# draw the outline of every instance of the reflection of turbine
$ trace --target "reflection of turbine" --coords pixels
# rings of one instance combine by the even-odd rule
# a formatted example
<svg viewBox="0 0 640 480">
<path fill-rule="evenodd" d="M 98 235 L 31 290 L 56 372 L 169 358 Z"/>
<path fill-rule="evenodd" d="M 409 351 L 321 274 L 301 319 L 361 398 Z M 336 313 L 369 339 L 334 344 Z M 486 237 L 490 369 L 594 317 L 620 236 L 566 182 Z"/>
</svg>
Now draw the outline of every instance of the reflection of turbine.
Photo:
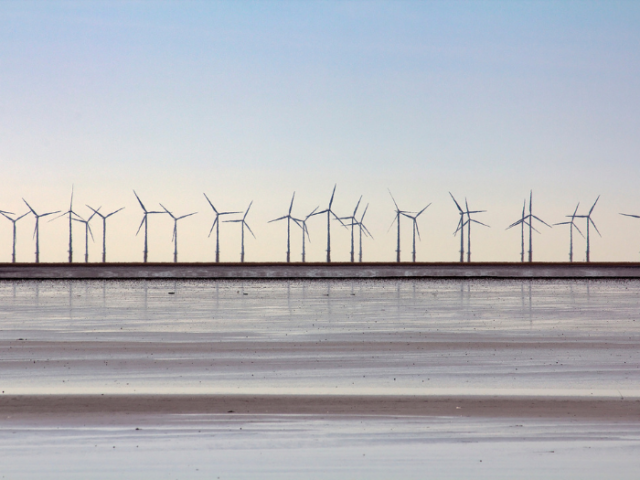
<svg viewBox="0 0 640 480">
<path fill-rule="evenodd" d="M 640 219 L 640 215 L 636 215 L 630 214 L 620 213 L 620 215 L 621 215 L 633 218 Z M 15 237 L 15 232 L 14 234 L 14 239 Z"/>
<path fill-rule="evenodd" d="M 302 228 L 305 229 L 300 224 L 297 219 L 293 218 L 291 215 L 293 205 L 295 196 L 295 192 L 294 191 L 291 201 L 289 209 L 287 215 L 277 218 L 268 222 L 269 223 L 287 219 L 287 243 L 286 262 L 289 263 L 290 261 L 290 228 L 291 220 Z M 303 232 L 303 241 L 304 239 L 304 230 Z"/>
<path fill-rule="evenodd" d="M 352 215 L 353 216 L 341 217 L 341 220 L 351 220 L 351 223 L 345 226 L 351 226 L 351 244 L 350 257 L 352 264 L 355 260 L 354 241 L 354 227 L 358 224 L 355 216 L 362 198 L 362 195 L 357 203 Z"/>
<path fill-rule="evenodd" d="M 302 229 L 302 262 L 304 263 L 306 260 L 306 243 L 305 234 L 310 243 L 310 236 L 308 231 L 307 224 L 308 219 L 314 215 L 318 208 L 317 206 L 314 210 L 303 219 L 296 219 L 292 218 Z"/>
<path fill-rule="evenodd" d="M 102 218 L 103 226 L 103 238 L 102 259 L 102 263 L 106 263 L 106 220 L 111 216 L 117 213 L 126 207 L 123 207 L 106 215 L 102 215 L 98 210 L 102 207 L 100 207 L 96 210 L 88 205 L 86 206 L 96 214 Z"/>
<path fill-rule="evenodd" d="M 11 212 L 0 211 L 3 216 L 12 222 L 13 226 L 13 235 L 12 258 L 12 263 L 16 263 L 16 237 L 17 232 L 16 223 L 30 213 L 30 211 L 16 218 L 13 218 L 7 215 L 13 213 Z"/>
<path fill-rule="evenodd" d="M 174 226 L 173 231 L 172 240 L 174 244 L 174 263 L 177 263 L 178 253 L 178 239 L 177 222 L 182 219 L 196 214 L 198 212 L 195 212 L 177 217 L 174 216 L 164 205 L 160 204 L 161 207 L 165 210 L 167 214 L 169 214 L 174 221 Z"/>
<path fill-rule="evenodd" d="M 592 220 L 591 215 L 599 199 L 599 194 L 596 200 L 589 211 L 588 215 L 579 215 L 581 216 L 576 215 L 575 218 L 585 218 L 587 223 L 586 228 L 586 262 L 590 262 L 590 225 L 591 223 L 600 237 L 601 235 L 594 221 Z"/>
<path fill-rule="evenodd" d="M 73 206 L 72 208 L 74 189 L 72 184 L 72 189 L 70 201 L 69 210 L 61 214 L 60 216 L 52 220 L 54 220 L 68 215 L 69 229 L 69 237 L 68 262 L 72 264 L 73 258 L 73 254 L 72 231 L 72 221 L 74 217 L 81 218 L 77 213 L 73 211 Z"/>
<path fill-rule="evenodd" d="M 570 225 L 570 242 L 569 261 L 573 263 L 573 229 L 575 228 L 578 232 L 584 239 L 584 236 L 580 230 L 575 223 L 576 214 L 579 206 L 579 203 L 578 203 L 575 210 L 571 216 L 566 216 L 572 219 L 569 221 L 557 223 L 554 225 L 562 225 L 566 224 Z"/>
<path fill-rule="evenodd" d="M 219 223 L 220 225 L 219 217 L 223 215 L 237 214 L 242 212 L 218 212 L 209 199 L 205 193 L 204 195 L 212 209 L 215 215 L 215 218 L 212 225 L 208 236 L 210 237 L 214 227 L 216 228 L 216 246 L 215 261 L 217 264 L 220 260 L 219 232 Z"/>
<path fill-rule="evenodd" d="M 431 203 L 425 207 L 415 215 L 411 215 L 407 213 L 403 213 L 404 216 L 411 219 L 413 223 L 413 243 L 412 260 L 415 264 L 416 260 L 416 231 L 420 239 L 421 239 L 418 225 L 417 220 L 420 215 L 431 205 Z"/>
<path fill-rule="evenodd" d="M 36 248 L 35 255 L 35 263 L 39 263 L 39 219 L 42 217 L 54 214 L 60 211 L 49 212 L 44 214 L 37 214 L 33 208 L 28 204 L 24 198 L 23 199 L 24 202 L 30 210 L 30 211 L 34 216 L 36 220 L 35 223 L 35 227 L 33 236 L 35 237 L 35 244 Z"/>
<path fill-rule="evenodd" d="M 397 247 L 396 251 L 397 255 L 396 261 L 399 262 L 401 261 L 400 235 L 401 230 L 400 227 L 400 220 L 402 215 L 408 214 L 413 212 L 404 211 L 400 210 L 393 196 L 389 189 L 389 193 L 392 199 L 395 206 L 396 211 L 396 215 L 389 228 L 390 230 L 394 223 L 397 223 Z"/>
<path fill-rule="evenodd" d="M 533 220 L 536 220 L 551 228 L 551 226 L 536 216 L 532 212 L 532 191 L 530 191 L 529 214 L 525 216 L 525 208 L 523 205 L 523 211 L 522 218 L 509 226 L 507 230 L 511 228 L 520 224 L 521 225 L 522 245 L 521 261 L 524 262 L 524 227 L 526 224 L 529 228 L 529 244 L 528 261 L 532 262 L 533 258 L 532 235 L 532 231 L 539 233 L 533 226 Z M 526 206 L 526 199 L 525 204 Z"/>
<path fill-rule="evenodd" d="M 327 253 L 326 260 L 329 264 L 331 261 L 331 254 L 330 231 L 330 227 L 331 215 L 343 225 L 345 225 L 336 214 L 331 209 L 337 185 L 334 185 L 334 187 L 329 204 L 327 209 L 314 213 L 314 215 L 318 215 L 326 213 L 327 215 Z"/>
<path fill-rule="evenodd" d="M 159 214 L 164 212 L 156 211 L 147 211 L 144 205 L 141 201 L 134 189 L 134 193 L 140 205 L 143 210 L 143 218 L 136 234 L 137 236 L 144 223 L 144 241 L 143 262 L 147 264 L 148 254 L 148 215 L 153 214 Z"/>
<path fill-rule="evenodd" d="M 85 224 L 85 263 L 88 263 L 88 237 L 90 233 L 92 240 L 94 240 L 94 238 L 89 223 L 94 216 L 95 216 L 97 212 L 95 210 L 87 220 L 82 219 L 81 217 L 78 219 L 74 218 L 73 220 Z"/>
<path fill-rule="evenodd" d="M 231 223 L 241 223 L 241 262 L 244 262 L 245 255 L 244 242 L 244 229 L 246 225 L 246 227 L 255 239 L 256 238 L 254 234 L 246 221 L 246 218 L 252 205 L 253 201 L 251 201 L 242 219 L 234 220 L 228 220 L 224 222 Z"/>
</svg>

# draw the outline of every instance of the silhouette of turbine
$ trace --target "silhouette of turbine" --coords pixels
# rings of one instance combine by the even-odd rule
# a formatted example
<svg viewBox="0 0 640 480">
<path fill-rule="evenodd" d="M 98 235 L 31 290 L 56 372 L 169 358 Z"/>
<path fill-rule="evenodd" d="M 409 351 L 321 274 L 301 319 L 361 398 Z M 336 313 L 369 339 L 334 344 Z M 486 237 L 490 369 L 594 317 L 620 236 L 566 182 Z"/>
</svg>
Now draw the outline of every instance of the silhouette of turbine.
<svg viewBox="0 0 640 480">
<path fill-rule="evenodd" d="M 135 236 L 137 236 L 144 223 L 144 241 L 143 262 L 147 264 L 148 256 L 148 215 L 153 214 L 159 214 L 165 212 L 157 211 L 147 211 L 147 210 L 135 191 L 134 189 L 134 193 L 143 211 L 143 218 L 137 231 Z"/>
<path fill-rule="evenodd" d="M 253 201 L 251 201 L 242 219 L 229 220 L 224 221 L 227 223 L 241 223 L 241 263 L 244 263 L 245 254 L 244 243 L 244 229 L 246 225 L 246 227 L 255 239 L 256 238 L 250 227 L 246 221 L 246 218 L 252 205 Z"/>
<path fill-rule="evenodd" d="M 291 214 L 295 196 L 295 192 L 294 191 L 291 201 L 289 209 L 287 215 L 277 218 L 268 222 L 269 223 L 287 219 L 287 243 L 286 262 L 289 263 L 290 261 L 290 227 L 292 219 L 299 227 L 304 228 L 300 224 L 298 220 L 292 217 Z M 303 232 L 303 241 L 304 239 L 304 230 Z"/>
<path fill-rule="evenodd" d="M 524 262 L 524 227 L 525 225 L 529 227 L 529 244 L 528 261 L 533 262 L 533 253 L 532 232 L 540 233 L 533 226 L 533 220 L 536 220 L 551 228 L 551 226 L 536 216 L 532 212 L 532 191 L 530 191 L 529 214 L 525 216 L 526 199 L 525 202 L 525 206 L 523 206 L 523 211 L 522 218 L 509 226 L 506 230 L 521 224 L 522 246 L 521 261 Z"/>
<path fill-rule="evenodd" d="M 553 225 L 564 225 L 566 224 L 570 226 L 570 240 L 569 261 L 573 263 L 573 229 L 575 228 L 578 232 L 584 239 L 584 236 L 580 230 L 575 223 L 576 214 L 580 203 L 578 203 L 575 210 L 572 215 L 566 215 L 572 219 L 569 221 L 557 223 Z"/>
<path fill-rule="evenodd" d="M 307 222 L 309 218 L 313 216 L 319 207 L 315 207 L 314 210 L 303 219 L 292 218 L 302 229 L 302 262 L 304 263 L 306 260 L 306 243 L 305 234 L 310 243 L 310 236 L 308 231 Z"/>
<path fill-rule="evenodd" d="M 344 226 L 344 224 L 336 214 L 331 209 L 334 198 L 335 192 L 337 185 L 336 183 L 333 189 L 329 204 L 327 209 L 314 213 L 314 215 L 327 214 L 327 253 L 326 260 L 329 264 L 331 261 L 331 255 L 330 228 L 331 214 L 337 220 Z"/>
<path fill-rule="evenodd" d="M 420 239 L 421 239 L 418 225 L 417 220 L 420 215 L 431 205 L 431 203 L 425 207 L 415 215 L 411 215 L 407 213 L 403 213 L 404 216 L 411 219 L 413 224 L 413 241 L 412 260 L 415 264 L 416 260 L 416 231 Z"/>
<path fill-rule="evenodd" d="M 596 200 L 589 211 L 588 215 L 576 215 L 575 218 L 585 218 L 587 223 L 586 228 L 586 262 L 590 262 L 590 223 L 594 227 L 599 236 L 602 237 L 595 223 L 591 217 L 593 211 L 599 199 L 600 195 L 599 194 Z"/>
<path fill-rule="evenodd" d="M 80 217 L 79 219 L 75 218 L 72 220 L 85 224 L 85 263 L 88 263 L 88 237 L 90 233 L 93 242 L 94 238 L 90 226 L 90 220 L 98 213 L 94 211 L 89 218 L 85 220 Z"/>
<path fill-rule="evenodd" d="M 214 212 L 215 218 L 212 224 L 208 237 L 210 237 L 214 227 L 216 228 L 216 245 L 215 262 L 219 264 L 220 258 L 219 233 L 219 223 L 220 225 L 219 217 L 223 215 L 237 214 L 242 212 L 218 212 L 206 194 L 203 194 Z"/>
<path fill-rule="evenodd" d="M 120 208 L 106 215 L 101 214 L 98 210 L 102 207 L 95 209 L 88 205 L 86 205 L 87 207 L 100 217 L 101 217 L 103 225 L 103 238 L 102 259 L 102 263 L 106 263 L 106 220 L 113 215 L 124 209 L 125 207 Z"/>
<path fill-rule="evenodd" d="M 160 203 L 160 206 L 164 209 L 167 214 L 169 214 L 174 221 L 174 226 L 173 230 L 172 241 L 174 244 L 174 263 L 177 263 L 178 255 L 178 239 L 177 222 L 180 220 L 196 214 L 198 213 L 195 212 L 177 217 L 174 216 L 165 206 Z"/>
<path fill-rule="evenodd" d="M 35 263 L 39 263 L 39 218 L 54 214 L 61 212 L 59 211 L 50 212 L 43 214 L 37 214 L 33 208 L 28 204 L 23 197 L 23 201 L 27 206 L 30 210 L 30 213 L 32 213 L 36 219 L 33 237 L 35 238 L 35 244 L 36 248 L 35 255 Z"/>
<path fill-rule="evenodd" d="M 487 211 L 470 211 L 468 205 L 467 199 L 465 197 L 465 207 L 466 209 L 461 217 L 461 223 L 455 233 L 460 230 L 461 234 L 461 240 L 465 225 L 467 228 L 467 263 L 470 263 L 471 259 L 471 224 L 474 223 L 490 228 L 489 226 L 483 223 L 471 218 L 471 214 L 479 213 L 483 213 Z M 464 215 L 467 215 L 467 220 L 463 222 Z M 463 258 L 463 255 L 460 256 Z"/>
<path fill-rule="evenodd" d="M 400 222 L 401 216 L 412 213 L 414 212 L 404 211 L 400 210 L 390 190 L 388 190 L 391 197 L 395 206 L 396 211 L 396 215 L 389 228 L 388 231 L 392 228 L 394 223 L 397 223 L 397 246 L 396 252 L 397 254 L 396 259 L 397 263 L 401 261 L 401 256 L 400 235 L 401 231 L 400 226 Z"/>
<path fill-rule="evenodd" d="M 57 217 L 49 221 L 52 221 L 65 216 L 68 216 L 69 228 L 69 237 L 68 258 L 68 262 L 72 264 L 73 258 L 73 251 L 72 232 L 72 228 L 74 215 L 78 218 L 82 218 L 77 213 L 73 211 L 73 203 L 74 187 L 72 184 L 72 190 L 70 199 L 69 210 L 63 213 L 58 217 Z"/>
<path fill-rule="evenodd" d="M 466 213 L 462 209 L 457 201 L 450 192 L 449 193 L 457 208 L 459 212 L 460 218 L 458 224 L 454 233 L 454 237 L 460 230 L 460 263 L 464 262 L 464 225 L 466 224 L 464 218 Z"/>
<path fill-rule="evenodd" d="M 357 220 L 355 216 L 359 207 L 362 197 L 361 195 L 353 212 L 352 216 L 342 217 L 341 216 L 341 220 L 351 220 L 350 224 L 345 225 L 346 227 L 351 226 L 351 241 L 350 260 L 352 264 L 355 260 L 354 234 L 354 227 L 358 225 Z"/>
<path fill-rule="evenodd" d="M 16 244 L 17 232 L 16 223 L 21 219 L 28 215 L 30 212 L 29 211 L 19 217 L 15 218 L 10 217 L 9 214 L 13 214 L 12 212 L 0 211 L 0 214 L 12 222 L 13 229 L 12 256 L 12 263 L 16 263 Z"/>
</svg>

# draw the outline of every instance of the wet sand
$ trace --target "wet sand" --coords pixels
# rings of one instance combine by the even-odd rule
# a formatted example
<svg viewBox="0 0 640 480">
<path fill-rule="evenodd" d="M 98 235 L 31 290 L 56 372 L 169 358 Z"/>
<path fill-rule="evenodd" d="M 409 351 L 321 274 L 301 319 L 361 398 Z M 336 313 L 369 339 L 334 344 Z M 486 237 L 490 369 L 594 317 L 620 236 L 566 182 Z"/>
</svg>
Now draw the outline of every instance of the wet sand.
<svg viewBox="0 0 640 480">
<path fill-rule="evenodd" d="M 0 465 L 7 478 L 235 478 L 424 478 L 426 471 L 431 478 L 637 478 L 640 458 L 640 280 L 532 280 L 206 281 L 72 281 L 0 281 Z"/>
<path fill-rule="evenodd" d="M 640 427 L 640 399 L 609 398 L 473 396 L 442 397 L 438 396 L 327 395 L 147 395 L 4 395 L 0 396 L 0 416 L 25 419 L 50 416 L 82 418 L 85 423 L 88 417 L 96 421 L 102 416 L 120 415 L 213 414 L 287 415 L 348 416 L 433 416 L 460 417 L 569 419 L 637 422 Z"/>
</svg>

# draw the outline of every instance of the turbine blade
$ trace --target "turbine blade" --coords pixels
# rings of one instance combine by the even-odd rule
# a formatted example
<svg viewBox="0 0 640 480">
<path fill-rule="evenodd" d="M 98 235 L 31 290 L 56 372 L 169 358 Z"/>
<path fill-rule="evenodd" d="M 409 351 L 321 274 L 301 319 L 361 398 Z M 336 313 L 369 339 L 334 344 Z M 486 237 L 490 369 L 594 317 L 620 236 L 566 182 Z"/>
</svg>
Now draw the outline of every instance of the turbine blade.
<svg viewBox="0 0 640 480">
<path fill-rule="evenodd" d="M 278 221 L 285 219 L 289 218 L 287 217 L 289 216 L 284 216 L 277 218 L 269 221 L 268 223 L 270 223 Z"/>
<path fill-rule="evenodd" d="M 602 236 L 599 231 L 594 221 L 589 217 L 588 221 L 590 221 L 592 225 L 595 229 L 599 236 L 602 237 Z"/>
<path fill-rule="evenodd" d="M 335 184 L 332 193 L 328 208 L 328 210 L 330 210 L 332 205 L 333 199 L 334 201 L 335 189 L 336 191 L 337 184 Z"/>
<path fill-rule="evenodd" d="M 203 193 L 203 194 L 211 207 L 216 214 L 218 214 L 218 212 L 206 194 L 207 193 Z"/>
<path fill-rule="evenodd" d="M 481 222 L 474 219 L 470 219 L 471 222 L 479 224 L 489 228 L 491 227 Z"/>
<path fill-rule="evenodd" d="M 363 220 L 365 215 L 366 215 L 369 205 L 370 204 L 367 204 L 363 213 L 360 220 L 360 222 L 361 224 Z"/>
<path fill-rule="evenodd" d="M 209 238 L 211 234 L 213 230 L 213 229 L 218 221 L 218 217 L 217 215 L 213 223 L 212 222 L 212 226 L 208 235 Z"/>
<path fill-rule="evenodd" d="M 164 205 L 160 203 L 160 205 L 165 211 L 168 214 L 175 220 L 176 218 Z M 152 213 L 154 212 L 150 212 L 148 213 Z"/>
<path fill-rule="evenodd" d="M 551 225 L 548 224 L 544 221 L 538 217 L 534 215 L 532 215 L 532 219 L 533 218 L 539 221 L 545 225 L 551 228 Z"/>
<path fill-rule="evenodd" d="M 416 214 L 415 218 L 419 217 L 431 204 L 432 203 L 430 203 Z"/>
<path fill-rule="evenodd" d="M 144 215 L 139 227 L 136 233 L 136 237 L 138 234 L 141 229 L 141 228 L 145 222 L 147 218 L 147 217 L 148 216 Z"/>
<path fill-rule="evenodd" d="M 33 209 L 27 202 L 27 201 L 23 198 L 22 197 L 23 201 L 34 215 L 37 216 L 36 212 Z"/>
<path fill-rule="evenodd" d="M 336 220 L 338 220 L 344 227 L 344 224 L 340 218 L 341 217 L 339 217 L 332 211 L 328 212 L 333 215 Z"/>
<path fill-rule="evenodd" d="M 137 199 L 140 205 L 144 212 L 148 212 L 147 211 L 144 205 L 135 191 L 134 189 L 133 192 Z"/>
<path fill-rule="evenodd" d="M 451 193 L 450 191 L 449 193 L 459 211 L 462 213 L 463 213 L 463 211 L 458 203 Z"/>
<path fill-rule="evenodd" d="M 358 209 L 362 199 L 362 195 L 361 195 L 357 203 L 353 213 L 353 217 L 355 218 L 356 213 Z"/>
<path fill-rule="evenodd" d="M 246 219 L 247 216 L 249 212 L 253 202 L 253 200 L 252 200 L 249 205 L 243 217 L 243 220 Z"/>
<path fill-rule="evenodd" d="M 249 225 L 245 222 L 243 222 L 244 224 L 250 232 L 254 238 L 254 239 L 256 238 L 254 234 Z"/>
<path fill-rule="evenodd" d="M 640 220 L 640 216 L 639 215 L 635 215 L 631 214 L 620 213 L 620 215 L 634 218 L 639 218 Z"/>
<path fill-rule="evenodd" d="M 294 190 L 290 205 L 289 211 L 289 215 L 291 215 L 293 205 L 295 196 L 295 192 Z"/>
<path fill-rule="evenodd" d="M 589 214 L 588 215 L 590 216 L 594 209 L 600 197 L 600 196 L 599 194 L 596 200 L 593 205 L 589 211 Z"/>
<path fill-rule="evenodd" d="M 127 207 L 122 207 L 116 210 L 117 211 L 112 212 L 109 214 L 103 217 L 103 218 L 107 218 L 117 213 L 126 208 Z M 98 215 L 102 216 L 101 214 Z"/>
<path fill-rule="evenodd" d="M 315 207 L 313 211 L 308 215 L 306 216 L 305 221 L 312 216 L 316 214 L 315 212 L 316 212 L 319 207 L 317 207 L 319 206 Z"/>
<path fill-rule="evenodd" d="M 388 189 L 390 195 L 396 208 L 396 211 L 399 211 L 399 208 L 396 201 L 395 200 L 395 199 L 392 194 L 390 190 Z"/>
<path fill-rule="evenodd" d="M 573 217 L 575 217 L 578 209 L 579 207 L 580 202 L 579 201 L 574 212 L 572 216 Z"/>
</svg>

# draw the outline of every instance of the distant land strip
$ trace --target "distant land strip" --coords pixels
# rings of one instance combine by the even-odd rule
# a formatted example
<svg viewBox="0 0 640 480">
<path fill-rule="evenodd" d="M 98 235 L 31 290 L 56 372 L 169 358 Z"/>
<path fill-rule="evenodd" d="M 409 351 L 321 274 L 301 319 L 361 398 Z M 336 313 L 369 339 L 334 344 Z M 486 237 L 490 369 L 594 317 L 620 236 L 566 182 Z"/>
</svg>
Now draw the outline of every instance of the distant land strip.
<svg viewBox="0 0 640 480">
<path fill-rule="evenodd" d="M 631 279 L 640 278 L 640 263 L 537 263 L 492 263 L 486 262 L 456 263 L 281 263 L 57 263 L 0 263 L 0 280 L 33 279 L 224 279 L 410 279 L 602 279 Z"/>
</svg>

